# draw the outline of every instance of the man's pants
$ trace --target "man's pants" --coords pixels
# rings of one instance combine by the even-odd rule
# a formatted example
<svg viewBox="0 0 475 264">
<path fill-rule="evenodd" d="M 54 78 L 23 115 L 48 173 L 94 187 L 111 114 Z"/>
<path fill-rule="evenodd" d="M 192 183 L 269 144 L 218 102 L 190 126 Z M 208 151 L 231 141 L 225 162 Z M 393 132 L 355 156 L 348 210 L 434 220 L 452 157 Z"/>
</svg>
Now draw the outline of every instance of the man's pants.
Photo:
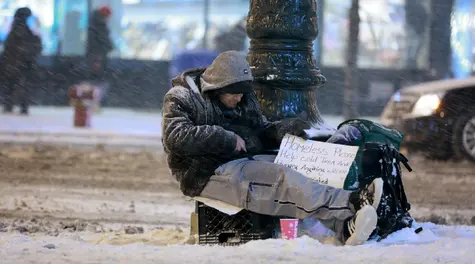
<svg viewBox="0 0 475 264">
<path fill-rule="evenodd" d="M 336 233 L 338 239 L 342 240 L 344 221 L 355 214 L 349 207 L 349 191 L 321 184 L 308 178 L 296 171 L 281 165 L 273 163 L 275 156 L 269 155 L 256 155 L 253 160 L 246 158 L 235 160 L 222 165 L 217 169 L 200 195 L 202 197 L 218 200 L 250 211 L 262 214 L 289 217 L 301 219 L 312 217 L 320 221 L 327 227 Z"/>
</svg>

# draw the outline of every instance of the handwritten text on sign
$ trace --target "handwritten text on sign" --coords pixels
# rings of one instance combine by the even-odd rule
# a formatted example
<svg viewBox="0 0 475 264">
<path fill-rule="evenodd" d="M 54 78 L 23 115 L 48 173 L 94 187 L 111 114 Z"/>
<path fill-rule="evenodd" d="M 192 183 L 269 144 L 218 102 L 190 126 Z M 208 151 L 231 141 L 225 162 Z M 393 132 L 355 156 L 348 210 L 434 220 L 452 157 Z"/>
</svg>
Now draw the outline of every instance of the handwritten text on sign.
<svg viewBox="0 0 475 264">
<path fill-rule="evenodd" d="M 345 179 L 358 151 L 358 147 L 307 140 L 288 134 L 282 139 L 278 155 L 274 162 L 291 168 L 323 184 L 326 184 L 334 187 L 343 188 Z"/>
</svg>

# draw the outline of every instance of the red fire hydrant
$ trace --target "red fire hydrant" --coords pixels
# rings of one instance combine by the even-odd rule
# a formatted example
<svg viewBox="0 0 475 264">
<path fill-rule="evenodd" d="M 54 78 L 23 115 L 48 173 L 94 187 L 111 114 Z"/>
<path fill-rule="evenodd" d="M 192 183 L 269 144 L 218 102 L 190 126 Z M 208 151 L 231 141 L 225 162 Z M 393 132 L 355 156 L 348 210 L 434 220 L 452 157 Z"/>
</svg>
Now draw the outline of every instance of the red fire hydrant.
<svg viewBox="0 0 475 264">
<path fill-rule="evenodd" d="M 94 100 L 96 96 L 95 88 L 91 85 L 83 84 L 72 86 L 69 90 L 70 105 L 74 107 L 74 127 L 91 127 L 91 120 L 92 112 L 94 104 Z"/>
</svg>

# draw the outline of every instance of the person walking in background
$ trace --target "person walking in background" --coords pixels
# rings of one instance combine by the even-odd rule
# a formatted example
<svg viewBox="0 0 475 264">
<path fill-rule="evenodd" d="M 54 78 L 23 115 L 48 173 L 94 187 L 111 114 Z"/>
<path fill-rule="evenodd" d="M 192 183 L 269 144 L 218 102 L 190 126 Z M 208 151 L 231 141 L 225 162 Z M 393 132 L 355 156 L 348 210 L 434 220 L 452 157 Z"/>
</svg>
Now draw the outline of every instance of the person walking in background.
<svg viewBox="0 0 475 264">
<path fill-rule="evenodd" d="M 29 91 L 28 84 L 33 77 L 36 71 L 36 61 L 42 50 L 42 44 L 40 36 L 37 35 L 38 30 L 36 28 L 38 24 L 36 19 L 28 7 L 18 8 L 15 13 L 11 29 L 4 44 L 4 49 L 1 60 L 0 72 L 6 86 L 4 108 L 4 113 L 11 113 L 13 110 L 13 103 L 14 93 L 16 92 L 19 99 L 20 109 L 20 113 L 24 115 L 28 115 L 29 101 Z"/>
<path fill-rule="evenodd" d="M 407 40 L 407 64 L 406 64 L 409 69 L 418 69 L 418 60 L 421 56 L 421 51 L 424 45 L 425 35 L 428 27 L 427 24 L 429 20 L 429 15 L 427 11 L 422 3 L 418 1 L 414 1 L 411 5 L 410 8 L 406 8 Z"/>
<path fill-rule="evenodd" d="M 107 56 L 113 49 L 112 41 L 110 37 L 110 31 L 107 22 L 112 13 L 109 7 L 105 6 L 93 11 L 90 18 L 88 28 L 88 34 L 86 46 L 86 53 L 88 66 L 90 70 L 90 79 L 94 81 L 103 81 L 107 62 Z"/>
<path fill-rule="evenodd" d="M 244 17 L 235 24 L 229 31 L 225 31 L 218 35 L 215 39 L 216 46 L 216 50 L 221 53 L 229 50 L 233 50 L 242 51 L 246 49 L 247 34 L 246 31 L 246 21 L 247 17 Z"/>
</svg>

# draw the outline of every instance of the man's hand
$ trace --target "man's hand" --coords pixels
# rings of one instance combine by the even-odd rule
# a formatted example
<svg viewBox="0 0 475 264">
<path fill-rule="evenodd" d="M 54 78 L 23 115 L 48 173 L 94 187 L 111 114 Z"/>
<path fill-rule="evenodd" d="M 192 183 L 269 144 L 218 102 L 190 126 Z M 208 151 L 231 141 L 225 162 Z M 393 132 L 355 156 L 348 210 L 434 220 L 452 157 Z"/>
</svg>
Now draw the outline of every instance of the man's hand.
<svg viewBox="0 0 475 264">
<path fill-rule="evenodd" d="M 238 135 L 236 133 L 236 138 L 237 138 L 235 151 L 239 152 L 243 151 L 247 152 L 246 147 L 245 141 Z"/>
</svg>

